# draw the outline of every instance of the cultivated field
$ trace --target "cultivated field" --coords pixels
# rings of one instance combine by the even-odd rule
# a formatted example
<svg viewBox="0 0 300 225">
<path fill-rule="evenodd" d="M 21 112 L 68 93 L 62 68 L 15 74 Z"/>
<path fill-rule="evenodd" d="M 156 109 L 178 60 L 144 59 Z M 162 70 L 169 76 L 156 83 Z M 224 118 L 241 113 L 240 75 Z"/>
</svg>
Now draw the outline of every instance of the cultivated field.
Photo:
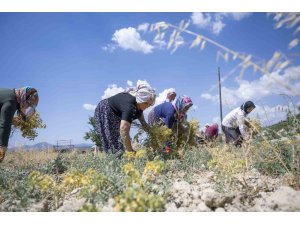
<svg viewBox="0 0 300 225">
<path fill-rule="evenodd" d="M 264 131 L 241 148 L 237 148 L 217 142 L 204 145 L 185 143 L 175 149 L 172 155 L 164 155 L 150 147 L 139 146 L 136 154 L 126 154 L 119 158 L 115 156 L 101 153 L 95 154 L 91 152 L 83 154 L 77 152 L 61 153 L 38 151 L 25 151 L 9 152 L 0 167 L 0 211 L 197 211 L 201 212 L 212 211 L 300 211 L 300 143 L 299 124 L 294 122 L 287 129 Z M 159 136 L 163 139 L 164 132 L 160 132 Z"/>
</svg>

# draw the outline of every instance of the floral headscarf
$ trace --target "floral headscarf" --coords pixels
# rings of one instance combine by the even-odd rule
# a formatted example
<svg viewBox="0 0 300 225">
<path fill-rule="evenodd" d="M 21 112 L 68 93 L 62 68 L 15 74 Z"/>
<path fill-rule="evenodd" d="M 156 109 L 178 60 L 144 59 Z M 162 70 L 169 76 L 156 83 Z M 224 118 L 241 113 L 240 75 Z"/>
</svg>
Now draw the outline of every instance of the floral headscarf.
<svg viewBox="0 0 300 225">
<path fill-rule="evenodd" d="M 180 96 L 173 102 L 172 103 L 172 104 L 174 107 L 177 113 L 179 119 L 182 119 L 186 117 L 186 114 L 181 111 L 187 106 L 192 106 L 193 104 L 193 103 L 190 97 L 186 96 L 182 95 L 184 96 Z"/>
<path fill-rule="evenodd" d="M 28 108 L 31 104 L 30 100 L 31 100 L 33 96 L 38 96 L 37 90 L 29 86 L 26 86 L 21 88 L 15 89 L 15 92 L 17 100 L 20 105 L 20 107 L 24 109 Z"/>
</svg>

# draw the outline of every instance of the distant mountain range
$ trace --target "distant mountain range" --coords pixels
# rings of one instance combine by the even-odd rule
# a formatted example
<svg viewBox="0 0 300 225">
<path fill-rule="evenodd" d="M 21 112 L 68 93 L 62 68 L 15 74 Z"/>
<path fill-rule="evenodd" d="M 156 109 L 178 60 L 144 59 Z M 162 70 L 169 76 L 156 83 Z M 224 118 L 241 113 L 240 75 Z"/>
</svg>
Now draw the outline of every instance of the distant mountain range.
<svg viewBox="0 0 300 225">
<path fill-rule="evenodd" d="M 53 149 L 53 146 L 56 146 L 47 142 L 41 142 L 33 145 L 25 145 L 18 147 L 11 147 L 7 150 L 11 151 L 18 150 L 18 149 L 27 150 L 42 150 Z M 94 145 L 92 144 L 80 143 L 82 144 L 75 144 L 74 147 L 77 148 L 81 149 L 82 148 L 90 148 Z"/>
</svg>

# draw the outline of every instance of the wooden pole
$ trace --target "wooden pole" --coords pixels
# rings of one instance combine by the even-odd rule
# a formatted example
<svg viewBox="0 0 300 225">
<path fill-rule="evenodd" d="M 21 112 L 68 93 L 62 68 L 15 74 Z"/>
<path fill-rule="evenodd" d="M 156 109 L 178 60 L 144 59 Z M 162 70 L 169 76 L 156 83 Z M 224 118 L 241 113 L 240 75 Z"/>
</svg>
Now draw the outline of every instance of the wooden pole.
<svg viewBox="0 0 300 225">
<path fill-rule="evenodd" d="M 223 118 L 222 109 L 222 102 L 221 87 L 220 72 L 220 67 L 218 67 L 218 75 L 219 89 L 219 95 L 220 109 L 220 113 L 221 125 L 222 123 Z"/>
</svg>

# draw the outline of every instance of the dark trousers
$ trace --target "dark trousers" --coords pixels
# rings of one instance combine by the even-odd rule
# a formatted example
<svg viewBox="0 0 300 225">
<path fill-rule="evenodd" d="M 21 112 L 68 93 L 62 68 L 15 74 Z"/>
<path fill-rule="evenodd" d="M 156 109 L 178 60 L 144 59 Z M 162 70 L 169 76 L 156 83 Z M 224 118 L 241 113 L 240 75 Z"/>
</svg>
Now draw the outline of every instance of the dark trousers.
<svg viewBox="0 0 300 225">
<path fill-rule="evenodd" d="M 237 128 L 233 128 L 227 127 L 222 125 L 222 130 L 225 135 L 226 139 L 226 143 L 234 143 L 236 147 L 241 147 L 243 140 L 241 133 L 238 127 Z"/>
</svg>

